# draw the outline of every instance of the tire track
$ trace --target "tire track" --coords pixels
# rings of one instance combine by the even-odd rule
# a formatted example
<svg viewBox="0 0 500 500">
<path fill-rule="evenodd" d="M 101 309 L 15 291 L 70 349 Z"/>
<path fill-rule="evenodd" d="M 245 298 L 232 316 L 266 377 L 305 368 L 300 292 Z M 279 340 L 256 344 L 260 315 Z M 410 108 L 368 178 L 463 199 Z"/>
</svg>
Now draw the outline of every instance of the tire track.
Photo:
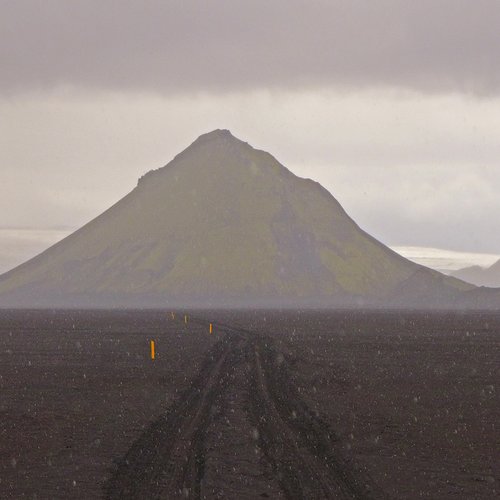
<svg viewBox="0 0 500 500">
<path fill-rule="evenodd" d="M 350 460 L 343 456 L 339 439 L 326 423 L 320 420 L 308 407 L 293 384 L 285 357 L 275 349 L 272 342 L 269 338 L 262 337 L 253 344 L 254 365 L 254 407 L 261 436 L 260 443 L 263 450 L 279 478 L 283 489 L 288 498 L 329 498 L 352 499 L 385 498 L 383 492 L 377 488 L 366 472 L 360 469 Z"/>
<path fill-rule="evenodd" d="M 105 487 L 105 494 L 108 499 L 153 499 L 183 497 L 200 498 L 200 484 L 203 474 L 205 433 L 210 421 L 212 408 L 226 386 L 232 363 L 232 354 L 243 341 L 239 335 L 228 335 L 211 349 L 200 372 L 191 385 L 167 413 L 154 422 L 138 439 L 119 463 L 117 469 Z"/>
<path fill-rule="evenodd" d="M 207 430 L 212 421 L 212 408 L 223 398 L 225 390 L 240 390 L 234 384 L 233 373 L 245 358 L 250 365 L 250 381 L 252 388 L 246 410 L 257 427 L 259 445 L 267 462 L 274 472 L 285 495 L 292 499 L 338 498 L 343 499 L 355 499 L 384 498 L 384 494 L 374 485 L 369 475 L 344 456 L 339 439 L 330 427 L 310 410 L 294 383 L 286 358 L 278 351 L 272 339 L 246 330 L 218 323 L 218 331 L 226 334 L 209 352 L 199 373 L 190 386 L 166 414 L 154 422 L 132 446 L 105 487 L 106 499 L 171 498 L 185 497 L 198 498 L 206 497 L 202 491 L 205 457 L 205 445 Z M 208 325 L 202 318 L 192 318 L 193 322 Z M 234 432 L 245 432 L 242 428 Z"/>
</svg>

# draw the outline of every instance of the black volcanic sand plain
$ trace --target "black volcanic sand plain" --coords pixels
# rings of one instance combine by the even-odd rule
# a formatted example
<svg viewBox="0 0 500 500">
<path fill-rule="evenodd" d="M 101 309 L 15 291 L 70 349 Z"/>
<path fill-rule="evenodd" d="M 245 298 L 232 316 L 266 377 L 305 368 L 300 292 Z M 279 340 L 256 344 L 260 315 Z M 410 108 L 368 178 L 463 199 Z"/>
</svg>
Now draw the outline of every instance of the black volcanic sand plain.
<svg viewBox="0 0 500 500">
<path fill-rule="evenodd" d="M 500 313 L 457 313 L 328 311 L 187 311 L 189 322 L 184 324 L 184 311 L 178 311 L 174 320 L 169 311 L 0 311 L 0 498 L 438 498 L 491 499 L 499 496 L 499 404 Z M 150 340 L 156 341 L 156 360 L 150 360 Z M 214 322 L 214 333 L 209 335 L 208 322 Z"/>
</svg>

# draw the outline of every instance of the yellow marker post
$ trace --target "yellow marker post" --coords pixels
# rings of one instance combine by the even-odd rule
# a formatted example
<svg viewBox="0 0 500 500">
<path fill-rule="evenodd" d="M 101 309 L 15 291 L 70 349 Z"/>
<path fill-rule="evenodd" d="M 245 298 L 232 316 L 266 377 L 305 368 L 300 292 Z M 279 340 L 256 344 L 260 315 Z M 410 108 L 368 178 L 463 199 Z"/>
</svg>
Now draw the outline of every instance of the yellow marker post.
<svg viewBox="0 0 500 500">
<path fill-rule="evenodd" d="M 214 324 L 210 323 L 209 328 L 209 333 L 212 334 L 213 332 L 213 325 Z"/>
<path fill-rule="evenodd" d="M 172 319 L 175 319 L 175 313 L 173 312 L 171 312 Z"/>
<path fill-rule="evenodd" d="M 188 316 L 186 315 L 185 314 L 184 319 L 185 324 L 189 323 L 188 322 Z"/>
<path fill-rule="evenodd" d="M 150 342 L 151 354 L 151 359 L 154 360 L 155 358 L 155 343 L 152 339 Z"/>
</svg>

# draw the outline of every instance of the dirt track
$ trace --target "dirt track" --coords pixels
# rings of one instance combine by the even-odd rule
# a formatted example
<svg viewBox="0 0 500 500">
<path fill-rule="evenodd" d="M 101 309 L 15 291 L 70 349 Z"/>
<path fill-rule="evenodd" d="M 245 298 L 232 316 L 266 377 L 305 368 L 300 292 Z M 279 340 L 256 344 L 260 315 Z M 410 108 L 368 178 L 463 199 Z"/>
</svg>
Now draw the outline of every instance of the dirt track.
<svg viewBox="0 0 500 500">
<path fill-rule="evenodd" d="M 259 462 L 263 474 L 268 470 L 277 482 L 280 489 L 273 494 L 290 498 L 334 498 L 345 499 L 384 498 L 382 492 L 378 490 L 366 473 L 343 455 L 334 431 L 307 407 L 290 377 L 286 356 L 279 352 L 271 338 L 238 328 L 218 324 L 217 329 L 224 332 L 222 338 L 208 353 L 197 377 L 166 414 L 154 422 L 130 448 L 105 488 L 107 498 L 203 498 L 220 497 L 221 493 L 210 487 L 210 469 L 205 476 L 207 462 L 213 450 L 207 449 L 208 427 L 212 428 L 211 432 L 222 436 L 221 421 L 225 417 L 223 400 L 229 394 L 242 400 L 247 422 L 254 422 L 255 428 L 231 429 L 236 433 L 248 431 L 254 438 L 261 458 Z M 248 374 L 249 385 L 234 375 L 238 372 Z M 244 492 L 232 492 L 241 498 Z"/>
</svg>

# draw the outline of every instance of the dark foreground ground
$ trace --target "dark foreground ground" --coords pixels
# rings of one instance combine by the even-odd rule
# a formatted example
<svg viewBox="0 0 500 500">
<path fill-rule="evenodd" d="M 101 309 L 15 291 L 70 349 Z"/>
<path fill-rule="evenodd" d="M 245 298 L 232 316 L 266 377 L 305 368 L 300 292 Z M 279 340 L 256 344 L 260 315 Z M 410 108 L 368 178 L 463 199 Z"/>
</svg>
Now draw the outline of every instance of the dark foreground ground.
<svg viewBox="0 0 500 500">
<path fill-rule="evenodd" d="M 500 405 L 498 395 L 500 348 L 500 314 L 360 312 L 190 312 L 187 326 L 180 311 L 174 320 L 168 311 L 80 312 L 0 311 L 0 498 L 320 498 L 376 498 L 489 499 L 499 497 Z M 157 359 L 151 361 L 149 340 L 156 340 Z M 208 321 L 214 322 L 214 334 L 208 332 Z"/>
</svg>

